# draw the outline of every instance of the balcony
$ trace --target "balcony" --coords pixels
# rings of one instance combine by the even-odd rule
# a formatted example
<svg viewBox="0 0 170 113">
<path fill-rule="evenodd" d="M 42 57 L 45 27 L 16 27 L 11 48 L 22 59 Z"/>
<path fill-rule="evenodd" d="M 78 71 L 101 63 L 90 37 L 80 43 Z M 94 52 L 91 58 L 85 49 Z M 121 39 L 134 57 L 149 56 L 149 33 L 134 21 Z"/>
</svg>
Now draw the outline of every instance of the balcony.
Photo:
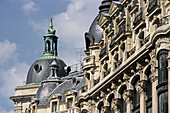
<svg viewBox="0 0 170 113">
<path fill-rule="evenodd" d="M 99 56 L 101 60 L 106 54 L 106 46 L 104 46 L 101 50 Z"/>
<path fill-rule="evenodd" d="M 94 60 L 94 56 L 86 56 L 88 57 L 84 58 L 83 69 L 84 71 L 84 69 L 93 67 L 95 62 Z"/>
<path fill-rule="evenodd" d="M 149 3 L 147 11 L 148 11 L 148 15 L 152 13 L 150 12 L 153 12 L 158 6 L 158 1 L 156 0 L 150 0 Z"/>
<path fill-rule="evenodd" d="M 140 40 L 140 45 L 141 43 L 140 47 L 141 47 L 147 43 L 149 41 L 150 35 L 149 35 L 145 38 Z"/>
<path fill-rule="evenodd" d="M 111 69 L 108 69 L 108 71 L 107 69 L 105 73 L 104 71 L 104 77 L 105 77 L 110 74 Z"/>
<path fill-rule="evenodd" d="M 159 20 L 157 24 L 157 27 L 161 27 L 159 26 L 170 24 L 169 22 L 170 20 L 170 15 L 169 15 L 167 16 L 166 16 Z"/>
<path fill-rule="evenodd" d="M 128 53 L 127 51 L 127 58 L 128 58 L 135 53 L 136 47 L 132 48 Z"/>
<path fill-rule="evenodd" d="M 116 62 L 115 65 L 115 70 L 117 68 L 122 64 L 123 58 L 122 58 Z"/>
</svg>

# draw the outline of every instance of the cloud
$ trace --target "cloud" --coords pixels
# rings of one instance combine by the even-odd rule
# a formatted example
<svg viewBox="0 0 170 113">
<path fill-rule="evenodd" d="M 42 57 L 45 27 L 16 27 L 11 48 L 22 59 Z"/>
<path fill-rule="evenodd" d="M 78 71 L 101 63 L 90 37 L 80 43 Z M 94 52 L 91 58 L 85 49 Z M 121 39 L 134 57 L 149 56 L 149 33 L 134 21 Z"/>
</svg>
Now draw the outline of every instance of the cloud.
<svg viewBox="0 0 170 113">
<path fill-rule="evenodd" d="M 54 21 L 54 25 L 57 30 L 58 35 L 62 37 L 61 40 L 62 41 L 67 44 L 71 44 L 75 46 L 76 47 L 80 47 L 84 46 L 84 34 L 87 30 L 88 31 L 90 25 L 97 14 L 98 13 L 98 9 L 97 9 L 101 1 L 95 0 L 72 0 L 72 2 L 67 6 L 67 10 L 66 11 L 59 14 L 53 16 Z"/>
<path fill-rule="evenodd" d="M 30 0 L 25 0 L 25 2 L 23 6 L 24 7 L 22 7 L 25 12 L 37 11 L 39 9 L 36 5 L 35 2 L 34 2 Z"/>
<path fill-rule="evenodd" d="M 22 85 L 23 81 L 25 81 L 26 75 L 26 74 L 28 71 L 29 65 L 24 62 L 20 62 L 18 58 L 17 48 L 16 43 L 8 41 L 9 40 L 5 40 L 1 42 L 0 43 L 0 63 L 0 109 L 1 113 L 14 113 L 12 109 L 12 111 L 9 110 L 11 110 L 12 102 L 9 98 L 10 96 L 14 95 L 14 90 L 16 86 L 21 85 Z M 6 103 L 9 106 L 5 106 Z M 13 109 L 13 106 L 12 108 Z"/>
<path fill-rule="evenodd" d="M 0 109 L 1 113 L 14 113 L 14 110 L 8 111 L 7 111 L 3 108 L 0 106 Z"/>
<path fill-rule="evenodd" d="M 8 97 L 13 95 L 14 94 L 14 90 L 16 86 L 20 85 L 21 86 L 24 80 L 25 82 L 26 78 L 26 73 L 28 72 L 29 66 L 28 64 L 27 66 L 27 64 L 23 62 L 24 63 L 17 63 L 7 70 L 0 70 L 1 74 L 1 81 L 2 83 L 0 89 L 0 95 L 3 97 L 7 97 L 8 99 Z"/>
<path fill-rule="evenodd" d="M 33 30 L 36 32 L 41 36 L 42 36 L 46 33 L 44 32 L 47 31 L 49 23 L 48 20 L 39 20 L 37 21 L 29 20 L 28 23 L 31 27 L 32 25 Z"/>
<path fill-rule="evenodd" d="M 17 54 L 15 53 L 16 49 L 16 44 L 15 43 L 11 43 L 7 40 L 2 41 L 4 42 L 0 42 L 0 60 L 1 58 L 0 62 L 0 66 L 7 62 L 7 61 L 12 60 L 16 60 Z"/>
</svg>

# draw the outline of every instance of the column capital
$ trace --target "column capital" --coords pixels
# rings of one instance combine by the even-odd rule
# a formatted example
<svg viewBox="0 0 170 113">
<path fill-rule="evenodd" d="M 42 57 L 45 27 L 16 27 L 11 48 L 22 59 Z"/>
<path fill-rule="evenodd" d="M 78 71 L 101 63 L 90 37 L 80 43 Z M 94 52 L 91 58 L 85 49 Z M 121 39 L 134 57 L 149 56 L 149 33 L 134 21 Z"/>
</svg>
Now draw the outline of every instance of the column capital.
<svg viewBox="0 0 170 113">
<path fill-rule="evenodd" d="M 102 113 L 109 113 L 109 106 L 103 106 L 102 109 Z"/>
<path fill-rule="evenodd" d="M 139 91 L 140 95 L 142 93 L 146 93 L 147 81 L 145 80 L 140 80 L 142 81 L 138 81 L 137 86 L 137 91 Z"/>
<path fill-rule="evenodd" d="M 114 111 L 119 113 L 120 111 L 120 99 L 118 98 L 114 98 L 116 99 L 113 99 L 112 103 L 114 110 Z"/>
<path fill-rule="evenodd" d="M 124 100 L 128 103 L 131 103 L 132 105 L 133 99 L 133 90 L 126 90 L 124 93 L 124 97 L 123 95 Z"/>
</svg>

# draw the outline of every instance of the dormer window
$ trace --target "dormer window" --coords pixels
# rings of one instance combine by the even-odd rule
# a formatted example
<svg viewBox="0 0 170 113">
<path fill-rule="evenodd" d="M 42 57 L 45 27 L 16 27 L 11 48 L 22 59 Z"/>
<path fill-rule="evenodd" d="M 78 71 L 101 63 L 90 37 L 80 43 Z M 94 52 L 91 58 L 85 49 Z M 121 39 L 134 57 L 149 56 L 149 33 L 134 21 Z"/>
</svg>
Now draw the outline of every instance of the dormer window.
<svg viewBox="0 0 170 113">
<path fill-rule="evenodd" d="M 57 112 L 57 106 L 58 108 L 57 103 L 57 101 L 53 102 L 52 103 L 52 112 Z"/>
<path fill-rule="evenodd" d="M 73 98 L 68 98 L 67 101 L 67 108 L 70 109 L 68 108 L 73 108 Z"/>
</svg>

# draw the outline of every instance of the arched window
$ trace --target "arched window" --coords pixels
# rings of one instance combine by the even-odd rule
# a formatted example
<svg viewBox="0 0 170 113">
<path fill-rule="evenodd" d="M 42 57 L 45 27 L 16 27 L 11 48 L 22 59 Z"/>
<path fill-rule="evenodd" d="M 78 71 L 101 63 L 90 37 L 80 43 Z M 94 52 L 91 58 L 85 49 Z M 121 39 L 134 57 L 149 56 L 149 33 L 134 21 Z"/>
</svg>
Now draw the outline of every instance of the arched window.
<svg viewBox="0 0 170 113">
<path fill-rule="evenodd" d="M 112 93 L 108 100 L 109 104 L 109 110 L 110 112 L 108 113 L 114 113 L 113 104 L 113 102 L 112 102 L 114 98 L 114 95 Z"/>
<path fill-rule="evenodd" d="M 120 108 L 120 113 L 126 113 L 127 108 L 126 110 L 127 105 L 126 102 L 123 97 L 124 97 L 125 90 L 127 89 L 125 85 L 123 86 L 122 87 L 119 92 L 121 96 L 120 105 L 121 105 Z"/>
<path fill-rule="evenodd" d="M 167 70 L 168 64 L 167 58 L 168 54 L 168 51 L 166 50 L 161 50 L 158 55 L 158 84 L 157 88 L 158 92 L 158 105 L 159 113 L 168 113 L 168 68 Z"/>
<path fill-rule="evenodd" d="M 83 109 L 81 113 L 87 113 L 89 112 L 85 109 Z"/>
<path fill-rule="evenodd" d="M 46 51 L 49 52 L 50 50 L 50 41 L 48 41 L 50 40 L 46 41 Z"/>
<path fill-rule="evenodd" d="M 167 59 L 166 59 L 168 55 L 168 51 L 164 50 L 163 50 L 159 52 L 158 57 L 158 70 L 159 68 L 158 73 L 158 84 L 160 84 L 168 81 L 168 72 L 167 68 L 168 64 Z"/>
<path fill-rule="evenodd" d="M 149 67 L 147 72 L 146 73 L 148 79 L 147 80 L 147 91 L 146 92 L 147 96 L 146 105 L 146 109 L 147 113 L 152 113 L 152 88 L 151 75 L 150 67 Z"/>
<path fill-rule="evenodd" d="M 104 102 L 100 102 L 98 106 L 98 113 L 101 113 L 102 112 L 102 108 L 104 104 L 102 103 Z"/>
<path fill-rule="evenodd" d="M 86 51 L 89 51 L 90 41 L 90 39 L 86 37 L 85 39 L 86 43 Z"/>
<path fill-rule="evenodd" d="M 137 76 L 132 84 L 134 87 L 134 91 L 133 89 L 134 93 L 133 106 L 132 113 L 140 113 L 140 95 L 138 91 L 137 90 L 137 82 L 140 78 L 141 77 Z"/>
</svg>

